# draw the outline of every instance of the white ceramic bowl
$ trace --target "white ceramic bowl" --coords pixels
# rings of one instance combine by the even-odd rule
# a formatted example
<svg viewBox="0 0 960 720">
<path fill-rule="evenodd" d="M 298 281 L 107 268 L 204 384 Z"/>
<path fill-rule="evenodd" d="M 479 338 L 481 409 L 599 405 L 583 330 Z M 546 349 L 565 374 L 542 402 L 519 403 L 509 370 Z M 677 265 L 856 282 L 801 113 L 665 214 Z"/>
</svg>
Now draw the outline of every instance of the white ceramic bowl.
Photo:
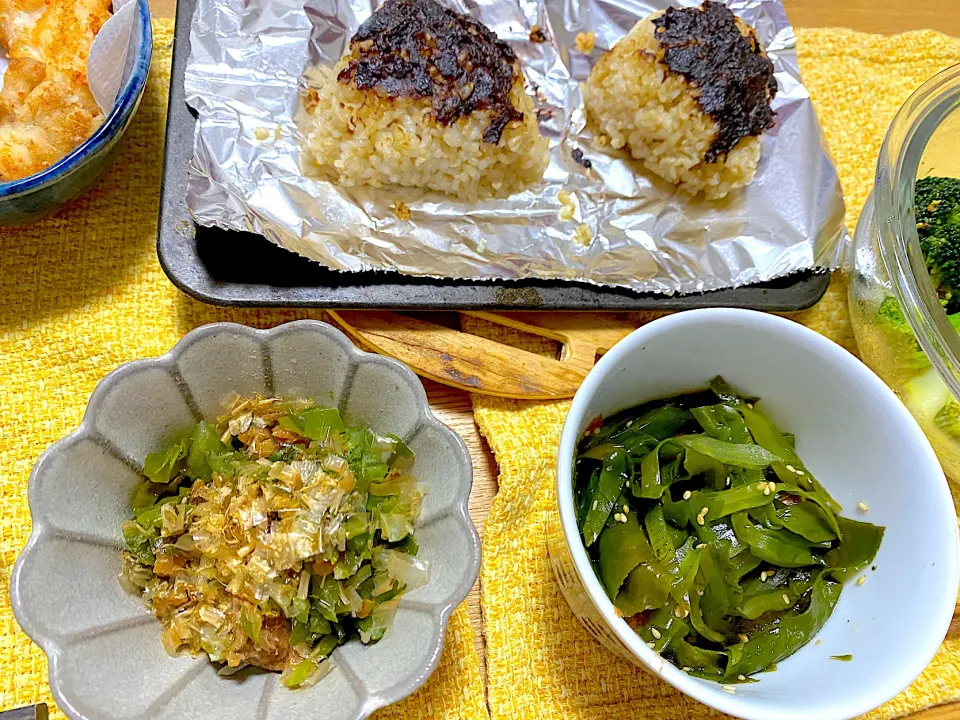
<svg viewBox="0 0 960 720">
<path fill-rule="evenodd" d="M 224 322 L 193 330 L 163 357 L 128 363 L 104 378 L 93 393 L 80 428 L 50 448 L 36 464 L 28 488 L 33 527 L 31 538 L 18 560 L 11 578 L 11 603 L 18 622 L 49 657 L 50 687 L 59 707 L 73 720 L 286 720 L 291 719 L 357 720 L 412 693 L 426 681 L 439 660 L 449 613 L 465 598 L 476 578 L 480 563 L 479 542 L 467 510 L 472 477 L 470 458 L 462 439 L 432 416 L 420 379 L 397 361 L 358 350 L 341 332 L 324 323 L 305 320 L 262 331 Z M 216 416 L 232 393 L 305 397 L 339 407 L 346 417 L 403 437 L 416 455 L 413 473 L 428 487 L 417 529 L 419 556 L 430 563 L 430 582 L 403 597 L 392 627 L 379 643 L 367 646 L 354 639 L 333 652 L 334 669 L 312 688 L 292 691 L 280 685 L 277 673 L 249 672 L 223 678 L 205 658 L 169 657 L 161 646 L 159 624 L 138 599 L 124 593 L 116 577 L 120 570 L 121 522 L 131 515 L 130 503 L 146 453 L 159 450 L 171 432 Z"/>
<path fill-rule="evenodd" d="M 957 518 L 946 481 L 925 435 L 899 400 L 865 365 L 840 347 L 803 326 L 778 317 L 745 310 L 709 309 L 681 313 L 654 321 L 629 335 L 601 359 L 575 396 L 562 433 L 557 472 L 560 515 L 572 566 L 569 573 L 555 560 L 559 580 L 576 614 L 601 642 L 696 699 L 731 715 L 756 720 L 828 720 L 854 717 L 883 703 L 908 686 L 932 659 L 950 624 L 959 583 Z M 872 571 L 863 585 L 848 583 L 831 618 L 814 641 L 778 665 L 776 672 L 758 674 L 756 683 L 736 685 L 736 694 L 728 694 L 716 683 L 690 677 L 658 655 L 616 614 L 591 566 L 576 526 L 572 489 L 574 447 L 591 420 L 648 401 L 706 387 L 710 379 L 718 374 L 743 391 L 760 397 L 782 430 L 795 433 L 798 451 L 809 468 L 844 507 L 844 515 L 886 526 L 886 532 Z M 832 661 L 829 656 L 852 654 L 852 662 Z M 592 607 L 576 601 L 584 589 Z M 870 508 L 865 516 L 856 509 L 860 501 Z"/>
</svg>

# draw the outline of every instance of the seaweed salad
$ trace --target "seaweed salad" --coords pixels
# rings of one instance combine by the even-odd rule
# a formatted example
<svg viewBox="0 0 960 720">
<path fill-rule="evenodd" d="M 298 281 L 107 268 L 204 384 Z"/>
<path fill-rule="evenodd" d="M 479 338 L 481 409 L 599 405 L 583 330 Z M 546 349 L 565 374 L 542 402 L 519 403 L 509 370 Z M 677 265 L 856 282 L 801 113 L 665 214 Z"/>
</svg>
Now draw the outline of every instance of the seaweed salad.
<svg viewBox="0 0 960 720">
<path fill-rule="evenodd" d="M 691 675 L 726 683 L 747 681 L 752 674 L 770 669 L 809 642 L 824 625 L 839 600 L 843 584 L 875 559 L 885 528 L 840 516 L 841 507 L 799 459 L 792 434 L 782 433 L 755 400 L 742 395 L 717 376 L 708 389 L 639 406 L 591 424 L 578 444 L 574 470 L 574 501 L 580 533 L 595 570 L 617 612 L 656 651 Z"/>
</svg>

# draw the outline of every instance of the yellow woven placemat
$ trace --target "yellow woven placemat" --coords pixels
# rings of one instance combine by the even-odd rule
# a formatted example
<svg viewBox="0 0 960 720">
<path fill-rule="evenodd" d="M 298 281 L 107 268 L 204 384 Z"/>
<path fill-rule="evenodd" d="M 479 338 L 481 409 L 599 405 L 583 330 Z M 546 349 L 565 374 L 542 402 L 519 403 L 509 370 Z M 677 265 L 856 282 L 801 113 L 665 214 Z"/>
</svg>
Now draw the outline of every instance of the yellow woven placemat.
<svg viewBox="0 0 960 720">
<path fill-rule="evenodd" d="M 533 403 L 474 396 L 475 417 L 498 461 L 500 489 L 485 524 L 483 563 L 481 573 L 487 659 L 487 691 L 492 720 L 564 720 L 653 718 L 660 720 L 706 717 L 716 714 L 603 649 L 582 628 L 565 603 L 548 564 L 544 534 L 557 522 L 553 486 L 553 460 L 568 402 Z M 875 163 L 884 132 L 900 104 L 928 77 L 960 60 L 960 41 L 930 32 L 911 33 L 895 37 L 871 36 L 844 30 L 826 29 L 799 31 L 801 67 L 839 171 L 848 204 L 848 225 L 852 228 L 871 186 Z M 870 715 L 874 718 L 894 718 L 934 704 L 960 699 L 960 641 L 946 641 L 931 666 L 912 687 Z M 854 351 L 855 347 L 847 313 L 845 285 L 837 278 L 821 304 L 793 317 Z M 501 336 L 507 331 L 473 321 L 472 331 Z"/>
<path fill-rule="evenodd" d="M 16 626 L 9 607 L 8 584 L 11 568 L 30 531 L 25 484 L 32 464 L 43 449 L 78 424 L 90 392 L 103 374 L 124 361 L 163 353 L 190 329 L 208 322 L 227 320 L 263 327 L 319 313 L 220 309 L 200 305 L 179 294 L 164 277 L 155 257 L 156 217 L 173 22 L 155 21 L 155 56 L 151 77 L 141 109 L 124 142 L 121 157 L 90 194 L 56 216 L 26 229 L 0 231 L 0 413 L 5 431 L 0 435 L 0 698 L 0 710 L 49 699 L 44 656 Z M 486 525 L 483 572 L 489 703 L 495 718 L 610 718 L 646 715 L 665 720 L 708 714 L 704 709 L 601 650 L 573 619 L 548 570 L 544 544 L 553 454 L 566 403 L 524 403 L 475 398 L 477 418 L 499 460 L 501 489 Z M 805 79 L 814 96 L 847 193 L 851 221 L 866 197 L 882 132 L 897 106 L 913 88 L 938 69 L 960 60 L 960 43 L 928 32 L 887 39 L 832 30 L 802 32 Z M 470 719 L 487 717 L 472 627 L 462 606 L 452 617 L 447 644 L 438 671 L 421 691 L 377 717 Z M 960 696 L 959 648 L 951 642 L 917 685 L 877 714 L 889 717 Z M 848 347 L 853 347 L 842 284 L 836 282 L 818 308 L 796 317 Z"/>
<path fill-rule="evenodd" d="M 8 598 L 10 571 L 31 530 L 27 502 L 27 478 L 35 460 L 47 446 L 78 426 L 89 396 L 98 380 L 122 362 L 163 354 L 191 328 L 214 321 L 231 321 L 264 327 L 320 313 L 217 309 L 194 302 L 174 289 L 159 267 L 155 247 L 165 117 L 169 81 L 173 22 L 167 19 L 154 21 L 155 47 L 151 75 L 141 107 L 124 140 L 121 155 L 89 195 L 53 217 L 23 229 L 0 228 L 0 496 L 0 711 L 42 701 L 50 703 L 46 659 L 14 622 Z M 473 629 L 463 605 L 453 615 L 439 668 L 422 690 L 410 698 L 375 715 L 380 720 L 479 720 L 487 717 Z M 51 717 L 64 718 L 55 708 Z"/>
</svg>

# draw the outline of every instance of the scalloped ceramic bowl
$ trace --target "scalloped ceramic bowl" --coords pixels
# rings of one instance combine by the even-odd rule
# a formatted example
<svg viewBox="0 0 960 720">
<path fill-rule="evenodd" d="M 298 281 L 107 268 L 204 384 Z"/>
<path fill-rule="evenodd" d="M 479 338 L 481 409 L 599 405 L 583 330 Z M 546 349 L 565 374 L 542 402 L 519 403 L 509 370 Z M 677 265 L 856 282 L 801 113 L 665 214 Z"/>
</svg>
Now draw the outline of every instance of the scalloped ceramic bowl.
<svg viewBox="0 0 960 720">
<path fill-rule="evenodd" d="M 17 562 L 11 581 L 11 602 L 18 622 L 49 657 L 50 687 L 60 708 L 74 720 L 150 719 L 263 720 L 322 717 L 326 720 L 357 720 L 412 693 L 426 681 L 439 660 L 449 614 L 465 598 L 479 571 L 479 540 L 466 509 L 472 481 L 471 462 L 463 441 L 431 414 L 421 383 L 409 369 L 394 360 L 360 351 L 340 332 L 321 322 L 299 321 L 263 332 L 232 324 L 207 325 L 190 333 L 164 357 L 128 363 L 107 376 L 94 391 L 80 428 L 50 448 L 36 464 L 28 485 L 34 532 Z M 232 392 L 311 398 L 337 405 L 346 416 L 405 439 L 416 454 L 415 473 L 428 489 L 417 531 L 421 557 L 431 562 L 430 583 L 403 597 L 394 624 L 381 642 L 367 647 L 354 640 L 334 652 L 334 670 L 311 689 L 291 691 L 281 686 L 275 673 L 245 672 L 232 677 L 218 677 L 216 667 L 203 658 L 169 657 L 161 645 L 159 624 L 139 600 L 123 592 L 117 579 L 120 568 L 120 524 L 131 512 L 129 503 L 145 454 L 158 449 L 170 432 L 215 415 Z"/>
</svg>

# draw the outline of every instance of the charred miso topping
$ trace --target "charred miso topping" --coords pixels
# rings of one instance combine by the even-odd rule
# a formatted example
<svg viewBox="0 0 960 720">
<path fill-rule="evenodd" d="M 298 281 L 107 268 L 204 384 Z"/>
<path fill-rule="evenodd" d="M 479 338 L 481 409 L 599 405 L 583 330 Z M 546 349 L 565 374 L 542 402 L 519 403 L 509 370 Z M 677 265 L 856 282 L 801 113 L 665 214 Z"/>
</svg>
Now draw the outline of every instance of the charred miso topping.
<svg viewBox="0 0 960 720">
<path fill-rule="evenodd" d="M 477 110 L 490 113 L 490 125 L 484 133 L 484 142 L 498 144 L 504 129 L 511 120 L 523 120 L 523 115 L 510 102 L 510 92 L 518 72 L 514 52 L 492 32 L 471 18 L 442 7 L 431 0 L 389 0 L 358 28 L 351 42 L 351 59 L 337 78 L 344 84 L 352 82 L 360 89 L 374 89 L 387 97 L 432 98 L 433 114 L 438 123 L 449 125 Z"/>
<path fill-rule="evenodd" d="M 714 119 L 718 126 L 717 136 L 704 157 L 706 162 L 715 162 L 733 149 L 744 137 L 760 134 L 774 124 L 774 114 L 769 105 L 778 90 L 772 62 L 764 55 L 752 30 L 746 38 L 738 27 L 734 15 L 724 4 L 708 1 L 699 8 L 668 8 L 662 16 L 654 20 L 658 42 L 664 50 L 664 62 L 671 72 L 682 76 L 699 89 L 698 102 L 704 112 Z"/>
<path fill-rule="evenodd" d="M 576 148 L 571 153 L 573 160 L 583 167 L 583 168 L 588 170 L 592 167 L 592 163 L 589 159 L 585 159 L 582 149 Z"/>
</svg>

